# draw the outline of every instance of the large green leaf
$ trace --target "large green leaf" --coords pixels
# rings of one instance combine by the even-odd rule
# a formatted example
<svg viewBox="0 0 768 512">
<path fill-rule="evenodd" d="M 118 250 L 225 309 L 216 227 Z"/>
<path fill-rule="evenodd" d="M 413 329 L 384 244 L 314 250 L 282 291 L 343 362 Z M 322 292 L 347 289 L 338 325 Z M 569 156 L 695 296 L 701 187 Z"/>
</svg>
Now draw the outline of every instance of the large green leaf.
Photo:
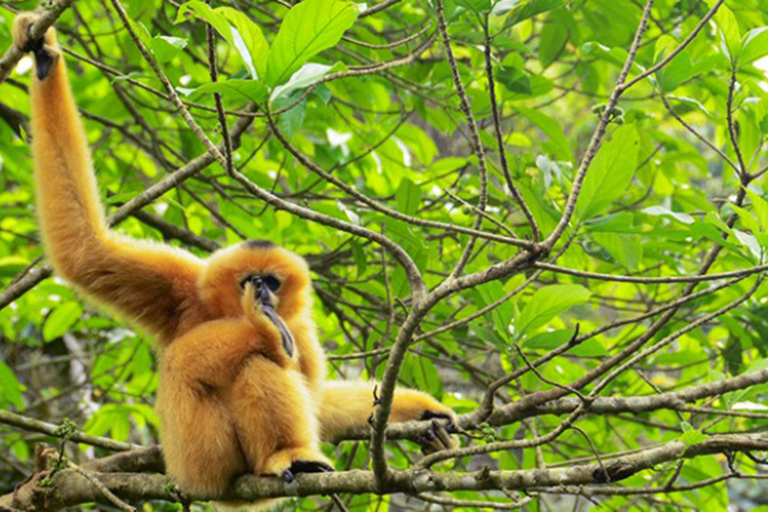
<svg viewBox="0 0 768 512">
<path fill-rule="evenodd" d="M 396 194 L 396 199 L 399 210 L 408 215 L 412 215 L 416 214 L 420 205 L 422 194 L 421 189 L 408 178 L 402 180 Z"/>
<path fill-rule="evenodd" d="M 631 181 L 636 168 L 639 148 L 639 136 L 634 125 L 625 125 L 616 130 L 609 141 L 603 145 L 589 167 L 576 204 L 574 219 L 577 224 L 602 212 L 614 201 L 624 194 Z"/>
<path fill-rule="evenodd" d="M 224 81 L 214 82 L 202 85 L 193 91 L 193 97 L 200 94 L 211 93 L 219 93 L 226 96 L 256 103 L 263 102 L 267 97 L 268 93 L 263 82 L 252 80 L 233 79 Z"/>
<path fill-rule="evenodd" d="M 538 110 L 526 108 L 518 108 L 518 112 L 527 118 L 547 135 L 550 140 L 552 150 L 557 160 L 570 161 L 574 160 L 571 151 L 570 144 L 563 131 L 561 126 L 556 120 L 549 116 Z"/>
<path fill-rule="evenodd" d="M 208 23 L 231 45 L 236 49 L 248 71 L 254 79 L 263 78 L 266 70 L 266 61 L 269 46 L 259 27 L 243 13 L 229 7 L 222 7 L 214 9 L 200 0 L 192 0 L 180 6 L 175 23 L 183 22 L 188 14 L 192 14 Z"/>
<path fill-rule="evenodd" d="M 570 284 L 568 285 L 553 285 L 544 287 L 536 291 L 530 300 L 523 309 L 515 325 L 516 336 L 521 337 L 532 332 L 551 321 L 555 317 L 576 305 L 586 302 L 591 295 L 590 291 L 580 285 Z"/>
<path fill-rule="evenodd" d="M 739 55 L 739 65 L 743 66 L 751 63 L 759 59 L 768 55 L 768 27 L 758 27 L 745 34 L 741 42 L 741 51 Z"/>
<path fill-rule="evenodd" d="M 286 16 L 270 49 L 267 64 L 266 79 L 269 86 L 273 87 L 286 81 L 306 62 L 318 53 L 335 45 L 341 38 L 345 31 L 353 25 L 357 16 L 357 9 L 355 5 L 345 0 L 305 0 L 292 8 Z"/>
<path fill-rule="evenodd" d="M 525 20 L 544 12 L 561 7 L 565 4 L 565 0 L 501 0 L 495 4 L 492 10 L 492 14 L 497 15 L 501 15 L 508 14 L 504 24 L 505 29 L 511 27 Z"/>
<path fill-rule="evenodd" d="M 11 369 L 0 360 L 0 404 L 4 402 L 8 403 L 20 409 L 24 408 L 24 403 L 22 399 L 22 394 L 21 385 Z"/>
<path fill-rule="evenodd" d="M 50 341 L 59 337 L 66 333 L 82 315 L 82 307 L 76 302 L 67 302 L 56 308 L 48 317 L 43 328 L 43 337 L 45 341 Z"/>
</svg>

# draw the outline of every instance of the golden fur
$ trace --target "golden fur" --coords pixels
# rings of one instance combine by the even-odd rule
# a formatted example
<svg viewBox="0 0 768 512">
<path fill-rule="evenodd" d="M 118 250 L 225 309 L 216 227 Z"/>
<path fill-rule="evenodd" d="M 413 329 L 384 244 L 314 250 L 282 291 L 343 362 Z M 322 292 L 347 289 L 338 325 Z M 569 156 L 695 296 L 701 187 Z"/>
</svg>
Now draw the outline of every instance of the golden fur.
<svg viewBox="0 0 768 512">
<path fill-rule="evenodd" d="M 168 470 L 183 491 L 215 495 L 223 492 L 233 477 L 244 472 L 279 475 L 298 462 L 330 463 L 317 448 L 320 438 L 329 439 L 346 430 L 365 426 L 373 408 L 373 384 L 362 382 L 325 382 L 325 360 L 311 317 L 310 274 L 304 259 L 284 249 L 267 243 L 246 243 L 217 252 L 204 260 L 170 246 L 123 237 L 107 229 L 98 195 L 86 140 L 67 79 L 65 64 L 52 29 L 45 35 L 43 51 L 55 62 L 45 78 L 34 77 L 31 90 L 33 146 L 38 209 L 46 251 L 56 271 L 92 300 L 111 309 L 151 332 L 157 340 L 160 365 L 160 383 L 156 405 L 162 422 L 161 439 Z M 275 309 L 294 338 L 295 352 L 291 358 L 283 348 L 277 328 L 265 316 L 250 284 L 240 287 L 244 275 L 265 273 L 273 274 L 282 282 L 274 297 Z M 427 394 L 412 390 L 397 390 L 391 421 L 408 421 L 436 414 L 451 418 L 452 412 Z M 35 18 L 31 13 L 18 15 L 13 28 L 15 45 L 24 50 L 28 43 L 28 28 Z"/>
</svg>

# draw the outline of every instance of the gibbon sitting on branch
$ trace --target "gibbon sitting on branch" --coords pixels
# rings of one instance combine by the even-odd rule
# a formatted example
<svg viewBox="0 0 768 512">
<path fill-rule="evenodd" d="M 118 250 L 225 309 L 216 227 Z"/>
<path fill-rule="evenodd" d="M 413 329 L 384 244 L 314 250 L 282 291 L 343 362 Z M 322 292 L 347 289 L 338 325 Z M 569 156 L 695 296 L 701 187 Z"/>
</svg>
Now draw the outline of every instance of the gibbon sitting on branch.
<svg viewBox="0 0 768 512">
<path fill-rule="evenodd" d="M 311 316 L 310 276 L 308 266 L 300 256 L 266 241 L 251 241 L 218 251 L 205 260 L 171 246 L 128 238 L 108 230 L 100 204 L 85 134 L 71 93 L 64 62 L 52 28 L 39 40 L 30 40 L 29 29 L 37 17 L 30 12 L 18 15 L 12 28 L 15 46 L 33 53 L 36 63 L 31 92 L 34 167 L 41 228 L 47 255 L 58 273 L 94 302 L 117 312 L 155 335 L 160 364 L 160 381 L 156 406 L 161 420 L 160 438 L 168 472 L 185 493 L 220 495 L 235 476 L 251 471 L 257 475 L 277 475 L 291 481 L 297 473 L 334 470 L 331 462 L 319 451 L 318 442 L 353 428 L 364 427 L 373 411 L 373 382 L 325 382 L 325 359 Z M 395 395 L 390 422 L 435 418 L 453 421 L 453 412 L 426 393 L 400 388 Z M 433 421 L 433 430 L 423 440 L 427 452 L 455 446 L 455 440 Z"/>
</svg>

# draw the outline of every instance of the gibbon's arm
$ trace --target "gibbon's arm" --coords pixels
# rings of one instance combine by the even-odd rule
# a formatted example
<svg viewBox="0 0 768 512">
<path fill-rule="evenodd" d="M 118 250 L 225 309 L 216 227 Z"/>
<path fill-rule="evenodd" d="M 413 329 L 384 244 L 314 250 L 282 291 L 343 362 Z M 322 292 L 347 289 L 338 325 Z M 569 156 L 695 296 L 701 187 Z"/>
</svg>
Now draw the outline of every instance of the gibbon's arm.
<svg viewBox="0 0 768 512">
<path fill-rule="evenodd" d="M 162 245 L 142 242 L 119 236 L 106 228 L 103 210 L 99 200 L 86 139 L 66 75 L 66 68 L 52 28 L 46 33 L 42 47 L 28 40 L 28 28 L 35 19 L 35 14 L 27 13 L 17 16 L 13 28 L 14 42 L 21 49 L 34 51 L 37 69 L 31 87 L 33 148 L 37 202 L 43 238 L 49 258 L 57 272 L 89 296 L 125 315 L 159 336 L 162 341 L 171 339 L 189 306 L 184 297 L 196 297 L 196 283 L 202 263 L 193 256 Z"/>
<path fill-rule="evenodd" d="M 319 414 L 321 437 L 323 441 L 332 441 L 336 436 L 351 430 L 369 426 L 368 421 L 375 408 L 373 404 L 375 383 L 363 381 L 329 381 L 323 384 L 321 404 Z M 393 423 L 436 418 L 453 421 L 455 415 L 452 410 L 439 402 L 429 394 L 412 389 L 398 388 L 395 392 L 393 404 L 389 419 Z M 433 433 L 431 438 L 425 438 L 421 444 L 429 451 L 452 448 L 458 445 L 456 439 L 446 433 L 444 427 Z"/>
</svg>

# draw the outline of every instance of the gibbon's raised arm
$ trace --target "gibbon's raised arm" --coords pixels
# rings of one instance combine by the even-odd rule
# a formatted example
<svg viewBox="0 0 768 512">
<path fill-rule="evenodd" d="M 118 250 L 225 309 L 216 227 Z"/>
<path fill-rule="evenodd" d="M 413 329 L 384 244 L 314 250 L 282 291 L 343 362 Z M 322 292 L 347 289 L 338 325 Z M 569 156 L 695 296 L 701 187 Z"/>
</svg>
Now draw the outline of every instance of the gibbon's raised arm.
<svg viewBox="0 0 768 512">
<path fill-rule="evenodd" d="M 196 283 L 203 264 L 190 254 L 164 246 L 122 237 L 106 229 L 103 209 L 100 203 L 86 138 L 68 82 L 65 65 L 52 28 L 47 32 L 42 45 L 28 40 L 29 27 L 35 19 L 35 14 L 28 13 L 17 16 L 13 29 L 14 42 L 19 48 L 35 53 L 36 71 L 31 88 L 33 151 L 38 212 L 44 243 L 50 260 L 57 272 L 88 295 L 107 305 L 153 332 L 165 344 L 173 338 L 185 317 L 185 310 L 192 309 L 191 298 L 196 297 Z"/>
</svg>

